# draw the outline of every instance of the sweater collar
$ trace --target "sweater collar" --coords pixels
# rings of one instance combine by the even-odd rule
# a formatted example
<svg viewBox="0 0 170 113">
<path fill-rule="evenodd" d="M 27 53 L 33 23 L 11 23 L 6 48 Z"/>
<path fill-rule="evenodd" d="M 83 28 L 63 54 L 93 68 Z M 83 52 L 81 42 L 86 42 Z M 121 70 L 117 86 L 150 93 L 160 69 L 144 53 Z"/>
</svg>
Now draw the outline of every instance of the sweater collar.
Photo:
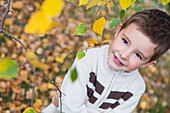
<svg viewBox="0 0 170 113">
<path fill-rule="evenodd" d="M 99 62 L 101 62 L 98 64 L 101 64 L 101 68 L 102 74 L 108 77 L 111 75 L 112 76 L 117 74 L 122 77 L 124 78 L 128 77 L 132 75 L 133 71 L 132 72 L 118 71 L 120 70 L 116 71 L 118 70 L 114 70 L 111 68 L 110 67 L 108 63 L 108 53 L 109 45 L 106 45 L 100 48 L 103 49 L 101 51 L 100 58 Z"/>
</svg>

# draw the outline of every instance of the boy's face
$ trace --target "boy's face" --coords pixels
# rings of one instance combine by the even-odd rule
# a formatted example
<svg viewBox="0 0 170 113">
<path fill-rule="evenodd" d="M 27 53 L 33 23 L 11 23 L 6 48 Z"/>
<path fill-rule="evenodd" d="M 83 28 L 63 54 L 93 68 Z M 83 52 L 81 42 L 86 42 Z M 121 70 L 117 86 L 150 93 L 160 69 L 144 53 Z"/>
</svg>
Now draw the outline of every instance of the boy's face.
<svg viewBox="0 0 170 113">
<path fill-rule="evenodd" d="M 136 24 L 133 23 L 131 24 L 119 32 L 121 26 L 119 27 L 117 33 L 116 31 L 115 37 L 111 44 L 109 48 L 108 58 L 108 62 L 110 67 L 115 70 L 120 70 L 130 72 L 128 71 L 132 71 L 140 67 L 142 67 L 143 68 L 156 63 L 156 61 L 148 62 L 154 54 L 154 49 L 155 49 L 157 45 L 156 45 L 150 41 L 150 40 L 146 35 L 141 32 Z"/>
</svg>

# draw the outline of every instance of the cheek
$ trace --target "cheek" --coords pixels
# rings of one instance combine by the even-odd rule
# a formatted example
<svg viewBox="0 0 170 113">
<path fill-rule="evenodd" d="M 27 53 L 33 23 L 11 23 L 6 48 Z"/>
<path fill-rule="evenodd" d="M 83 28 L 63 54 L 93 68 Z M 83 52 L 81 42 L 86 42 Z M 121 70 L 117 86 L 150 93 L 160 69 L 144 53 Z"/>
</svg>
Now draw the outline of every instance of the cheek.
<svg viewBox="0 0 170 113">
<path fill-rule="evenodd" d="M 133 59 L 129 61 L 129 63 L 128 67 L 130 71 L 133 70 L 137 69 L 138 68 L 142 65 L 141 64 L 138 60 Z"/>
<path fill-rule="evenodd" d="M 110 48 L 110 50 L 114 51 L 120 49 L 121 47 L 121 45 L 119 41 L 115 40 L 111 43 Z"/>
</svg>

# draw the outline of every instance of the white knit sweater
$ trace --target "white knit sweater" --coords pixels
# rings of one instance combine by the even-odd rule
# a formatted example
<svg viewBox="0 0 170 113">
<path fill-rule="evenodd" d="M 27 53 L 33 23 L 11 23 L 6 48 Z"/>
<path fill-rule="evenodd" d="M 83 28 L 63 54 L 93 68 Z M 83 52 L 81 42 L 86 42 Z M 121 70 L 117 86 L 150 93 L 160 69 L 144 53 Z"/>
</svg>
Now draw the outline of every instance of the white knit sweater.
<svg viewBox="0 0 170 113">
<path fill-rule="evenodd" d="M 67 96 L 62 96 L 62 111 L 65 113 L 130 113 L 134 110 L 138 103 L 141 97 L 145 90 L 145 83 L 138 70 L 132 71 L 133 72 L 116 71 L 110 68 L 108 64 L 108 50 L 109 46 L 105 44 L 105 46 L 99 48 L 95 48 L 87 50 L 85 57 L 80 60 L 75 59 L 75 60 L 71 68 L 66 75 L 62 84 L 61 91 Z M 58 112 L 60 107 L 57 108 L 55 105 L 51 104 L 48 107 L 43 110 L 43 113 L 56 113 Z M 70 78 L 70 70 L 74 68 L 75 66 L 76 68 L 78 73 L 78 77 L 76 81 L 72 82 Z"/>
</svg>

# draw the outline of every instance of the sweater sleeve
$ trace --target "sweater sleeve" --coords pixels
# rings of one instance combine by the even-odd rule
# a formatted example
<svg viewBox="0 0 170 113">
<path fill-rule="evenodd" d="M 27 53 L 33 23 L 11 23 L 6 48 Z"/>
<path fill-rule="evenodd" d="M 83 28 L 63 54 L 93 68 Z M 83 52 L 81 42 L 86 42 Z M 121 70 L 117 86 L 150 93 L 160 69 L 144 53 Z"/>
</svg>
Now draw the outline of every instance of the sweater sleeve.
<svg viewBox="0 0 170 113">
<path fill-rule="evenodd" d="M 65 94 L 66 95 L 62 95 L 62 112 L 67 113 L 88 113 L 87 109 L 85 104 L 87 100 L 87 90 L 86 85 L 88 81 L 91 68 L 91 63 L 93 59 L 94 61 L 93 57 L 91 60 L 91 56 L 95 56 L 93 55 L 88 55 L 91 54 L 89 49 L 86 53 L 86 56 L 80 60 L 76 60 L 78 59 L 76 58 L 72 66 L 67 73 L 64 78 L 61 88 L 61 92 Z M 73 82 L 72 81 L 70 76 L 72 68 L 73 69 L 76 68 L 78 75 L 77 79 Z M 45 113 L 48 113 L 43 111 L 48 111 L 48 109 L 51 109 L 52 112 L 49 113 L 55 113 L 56 109 L 58 112 L 60 107 L 60 104 L 58 108 L 54 106 L 52 105 L 54 104 L 50 105 L 42 111 Z"/>
</svg>

